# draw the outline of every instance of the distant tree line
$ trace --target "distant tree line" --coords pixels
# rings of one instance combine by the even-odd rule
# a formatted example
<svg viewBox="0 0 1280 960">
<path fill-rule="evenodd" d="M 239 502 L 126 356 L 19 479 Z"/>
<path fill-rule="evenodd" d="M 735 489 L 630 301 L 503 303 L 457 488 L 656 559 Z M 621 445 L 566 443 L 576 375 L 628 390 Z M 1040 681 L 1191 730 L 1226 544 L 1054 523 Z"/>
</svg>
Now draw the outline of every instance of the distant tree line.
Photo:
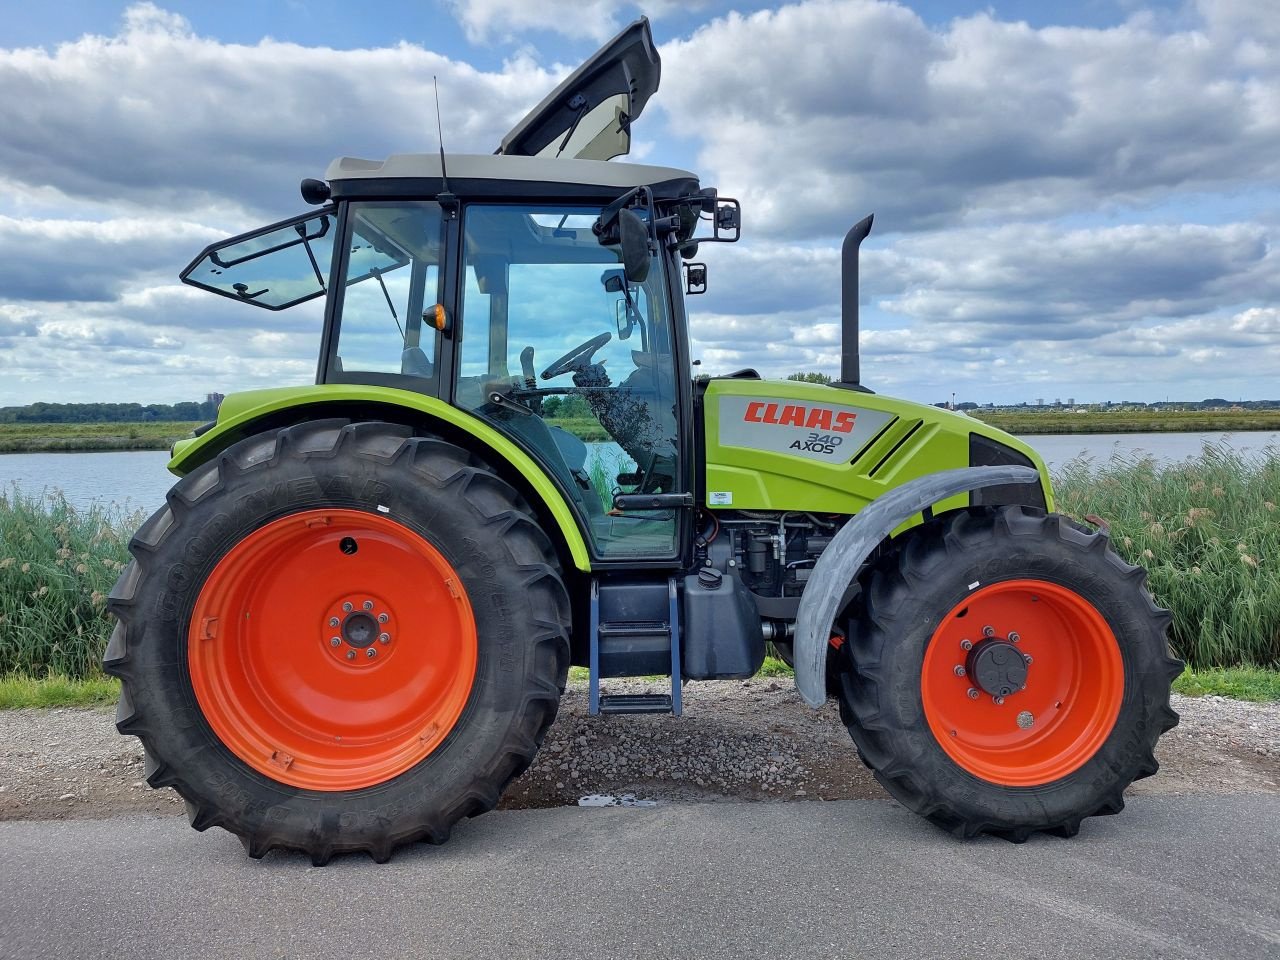
<svg viewBox="0 0 1280 960">
<path fill-rule="evenodd" d="M 209 421 L 216 416 L 218 397 L 214 395 L 202 402 L 181 402 L 173 404 L 105 403 L 51 403 L 39 402 L 21 406 L 0 407 L 0 423 L 107 423 L 163 421 Z"/>
<path fill-rule="evenodd" d="M 832 377 L 824 373 L 815 371 L 803 372 L 798 371 L 788 375 L 786 380 L 822 384 L 830 384 L 832 381 Z"/>
<path fill-rule="evenodd" d="M 593 414 L 585 398 L 575 395 L 563 396 L 550 396 L 543 399 L 542 410 L 543 416 L 550 419 L 583 419 L 592 418 Z"/>
</svg>

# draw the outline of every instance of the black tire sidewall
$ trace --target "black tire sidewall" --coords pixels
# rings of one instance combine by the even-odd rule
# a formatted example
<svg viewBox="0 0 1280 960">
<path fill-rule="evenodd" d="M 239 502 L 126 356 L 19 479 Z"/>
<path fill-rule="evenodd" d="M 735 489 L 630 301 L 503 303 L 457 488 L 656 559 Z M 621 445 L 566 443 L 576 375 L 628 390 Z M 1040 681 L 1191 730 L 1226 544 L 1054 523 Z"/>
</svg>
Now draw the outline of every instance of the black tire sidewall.
<svg viewBox="0 0 1280 960">
<path fill-rule="evenodd" d="M 514 492 L 491 474 L 467 469 L 442 486 L 412 468 L 412 440 L 391 456 L 357 455 L 339 440 L 331 453 L 296 454 L 287 445 L 244 469 L 244 450 L 233 449 L 182 480 L 169 499 L 176 521 L 146 563 L 138 600 L 146 615 L 143 640 L 130 649 L 137 682 L 131 685 L 135 707 L 147 721 L 147 751 L 176 773 L 181 794 L 198 807 L 216 808 L 220 824 L 242 835 L 267 834 L 278 844 L 311 848 L 321 835 L 336 849 L 364 849 L 393 838 L 443 830 L 462 813 L 491 805 L 492 779 L 506 780 L 514 771 L 494 768 L 515 763 L 505 757 L 531 685 L 557 665 L 535 662 L 544 649 L 534 641 L 556 621 L 555 612 L 536 608 L 538 594 L 527 590 L 519 569 L 530 558 L 514 556 L 492 517 L 515 500 Z M 392 519 L 430 542 L 456 570 L 474 613 L 478 639 L 476 675 L 464 711 L 445 739 L 418 765 L 389 781 L 360 790 L 337 792 L 305 790 L 276 781 L 249 767 L 222 744 L 204 718 L 189 678 L 187 652 L 189 619 L 202 586 L 218 561 L 249 533 L 278 518 L 316 508 L 349 508 Z"/>
<path fill-rule="evenodd" d="M 1010 527 L 991 517 L 978 517 L 958 541 L 939 536 L 923 538 L 915 551 L 923 561 L 897 564 L 906 574 L 906 589 L 893 590 L 893 609 L 879 609 L 877 621 L 895 626 L 892 632 L 863 623 L 878 663 L 878 726 L 884 725 L 895 761 L 909 763 L 909 793 L 914 800 L 922 792 L 944 799 L 950 814 L 964 821 L 1007 830 L 1024 826 L 1044 828 L 1087 815 L 1119 800 L 1119 793 L 1139 774 L 1151 749 L 1155 707 L 1168 702 L 1168 684 L 1163 674 L 1165 635 L 1139 579 L 1121 576 L 1097 536 L 1058 526 L 1058 517 L 1021 514 Z M 1124 670 L 1123 693 L 1115 724 L 1099 750 L 1075 771 L 1053 782 L 1029 787 L 1011 787 L 987 781 L 962 768 L 938 743 L 925 717 L 920 681 L 925 653 L 945 615 L 983 587 L 1010 580 L 1037 580 L 1059 585 L 1074 592 L 1100 612 L 1114 635 Z M 894 792 L 907 785 L 881 775 L 880 779 Z M 1016 693 L 999 709 L 1018 710 Z"/>
</svg>

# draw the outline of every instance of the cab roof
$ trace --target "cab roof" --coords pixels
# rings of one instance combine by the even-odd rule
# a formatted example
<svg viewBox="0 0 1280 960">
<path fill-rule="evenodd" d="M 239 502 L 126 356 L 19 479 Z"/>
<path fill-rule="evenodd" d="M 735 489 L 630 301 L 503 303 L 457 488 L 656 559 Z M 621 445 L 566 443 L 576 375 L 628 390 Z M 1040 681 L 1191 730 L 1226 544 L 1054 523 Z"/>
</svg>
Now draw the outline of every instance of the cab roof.
<svg viewBox="0 0 1280 960">
<path fill-rule="evenodd" d="M 640 185 L 650 187 L 658 199 L 695 194 L 700 186 L 695 173 L 675 168 L 608 161 L 502 155 L 455 155 L 444 158 L 449 191 L 459 196 L 559 197 L 567 196 L 612 198 Z M 382 161 L 347 157 L 335 159 L 324 173 L 335 199 L 439 194 L 445 188 L 440 154 L 395 154 Z"/>
</svg>

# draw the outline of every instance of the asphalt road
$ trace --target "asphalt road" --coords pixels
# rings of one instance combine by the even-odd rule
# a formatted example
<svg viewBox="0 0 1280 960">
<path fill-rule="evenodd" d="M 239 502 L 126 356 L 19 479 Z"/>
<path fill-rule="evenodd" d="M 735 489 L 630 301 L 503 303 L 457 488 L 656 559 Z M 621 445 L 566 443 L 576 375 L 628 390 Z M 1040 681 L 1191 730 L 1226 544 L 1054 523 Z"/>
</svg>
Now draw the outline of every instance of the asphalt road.
<svg viewBox="0 0 1280 960">
<path fill-rule="evenodd" d="M 318 870 L 301 857 L 277 854 L 251 862 L 233 837 L 217 830 L 197 835 L 179 818 L 0 823 L 0 956 L 7 958 L 389 957 L 458 958 L 909 958 L 1280 958 L 1280 795 L 1183 796 L 1134 798 L 1123 816 L 1090 821 L 1074 841 L 1039 836 L 1019 847 L 994 839 L 955 841 L 888 801 L 676 805 L 647 809 L 559 809 L 492 813 L 461 826 L 445 848 L 413 847 L 381 868 L 363 857 L 343 857 Z"/>
</svg>

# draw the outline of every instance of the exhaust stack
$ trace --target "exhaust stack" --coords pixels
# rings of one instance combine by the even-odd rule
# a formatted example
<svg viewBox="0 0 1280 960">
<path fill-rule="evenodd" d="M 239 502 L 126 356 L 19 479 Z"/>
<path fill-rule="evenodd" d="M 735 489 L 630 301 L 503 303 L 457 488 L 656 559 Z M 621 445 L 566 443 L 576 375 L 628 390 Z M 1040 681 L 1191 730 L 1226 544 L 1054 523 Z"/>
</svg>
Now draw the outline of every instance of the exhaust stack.
<svg viewBox="0 0 1280 960">
<path fill-rule="evenodd" d="M 834 385 L 850 389 L 865 390 L 860 383 L 859 322 L 859 249 L 862 242 L 871 231 L 874 215 L 869 215 L 852 227 L 845 236 L 842 247 L 841 306 L 841 369 L 840 382 Z"/>
</svg>

